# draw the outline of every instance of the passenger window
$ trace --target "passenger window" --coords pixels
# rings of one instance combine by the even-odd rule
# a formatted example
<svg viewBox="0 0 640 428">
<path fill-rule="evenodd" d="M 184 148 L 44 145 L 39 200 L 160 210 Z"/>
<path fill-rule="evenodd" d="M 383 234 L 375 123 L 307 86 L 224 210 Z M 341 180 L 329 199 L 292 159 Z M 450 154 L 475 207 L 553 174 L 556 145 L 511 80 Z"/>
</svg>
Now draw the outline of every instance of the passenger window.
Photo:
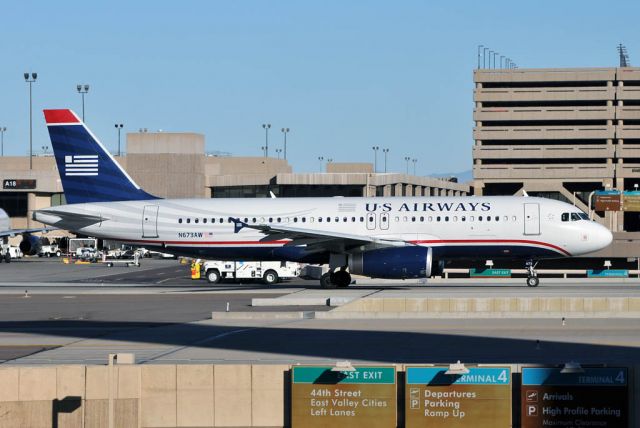
<svg viewBox="0 0 640 428">
<path fill-rule="evenodd" d="M 444 219 L 445 222 L 448 222 L 449 220 L 449 216 L 445 216 Z"/>
<path fill-rule="evenodd" d="M 466 217 L 464 216 L 462 216 L 461 219 L 462 222 L 465 222 L 466 221 Z"/>
<path fill-rule="evenodd" d="M 429 222 L 432 222 L 433 220 L 433 216 L 429 216 L 428 219 Z"/>
<path fill-rule="evenodd" d="M 517 221 L 517 217 L 516 216 L 512 216 L 512 221 L 515 221 L 513 222 Z"/>
<path fill-rule="evenodd" d="M 411 219 L 412 222 L 415 222 L 416 221 L 416 217 L 414 215 Z"/>
<path fill-rule="evenodd" d="M 508 216 L 504 216 L 503 220 L 506 221 L 508 221 Z"/>
<path fill-rule="evenodd" d="M 339 222 L 340 221 L 339 217 L 335 217 L 335 222 Z"/>
<path fill-rule="evenodd" d="M 298 218 L 296 217 L 293 218 L 294 223 L 297 223 L 298 222 Z"/>
<path fill-rule="evenodd" d="M 486 219 L 486 221 L 491 221 L 491 216 L 487 216 Z"/>
<path fill-rule="evenodd" d="M 457 216 L 453 216 L 453 221 L 456 222 L 458 221 L 458 217 Z"/>
<path fill-rule="evenodd" d="M 474 216 L 470 216 L 469 221 L 473 222 L 475 219 L 475 217 Z"/>
<path fill-rule="evenodd" d="M 281 223 L 281 218 L 279 218 L 281 217 L 277 218 L 277 222 L 280 223 Z"/>
<path fill-rule="evenodd" d="M 561 221 L 564 222 L 570 221 L 569 220 L 569 213 L 562 213 L 561 217 Z"/>
<path fill-rule="evenodd" d="M 207 224 L 205 223 L 207 223 L 207 218 L 203 218 L 203 223 Z"/>
<path fill-rule="evenodd" d="M 399 222 L 400 221 L 400 217 L 398 216 L 395 217 L 395 222 Z"/>
<path fill-rule="evenodd" d="M 387 217 L 385 216 L 383 217 L 381 218 L 383 219 L 381 219 L 383 223 L 386 223 L 387 221 Z"/>
<path fill-rule="evenodd" d="M 348 222 L 348 218 L 347 217 L 343 217 L 343 222 Z"/>
<path fill-rule="evenodd" d="M 199 219 L 197 217 L 194 221 L 196 224 L 199 223 Z"/>
<path fill-rule="evenodd" d="M 304 223 L 306 222 L 306 217 L 302 217 L 301 221 Z"/>
<path fill-rule="evenodd" d="M 211 218 L 211 223 L 215 223 L 215 218 Z"/>
<path fill-rule="evenodd" d="M 270 217 L 269 219 L 269 223 L 272 223 L 273 222 L 273 218 Z"/>
<path fill-rule="evenodd" d="M 318 217 L 318 222 L 322 222 L 322 220 L 323 222 L 322 217 Z"/>
<path fill-rule="evenodd" d="M 483 216 L 478 216 L 478 221 L 482 221 L 483 220 Z"/>
<path fill-rule="evenodd" d="M 500 217 L 499 216 L 495 216 L 495 221 L 499 221 Z"/>
<path fill-rule="evenodd" d="M 424 216 L 421 216 L 420 218 L 420 222 L 424 222 L 425 219 Z"/>
<path fill-rule="evenodd" d="M 248 218 L 244 218 L 244 223 L 248 223 Z"/>
<path fill-rule="evenodd" d="M 352 222 L 356 222 L 356 217 L 353 217 L 351 218 Z"/>
<path fill-rule="evenodd" d="M 222 218 L 220 218 L 219 221 L 219 223 L 222 223 L 220 224 L 224 223 L 224 219 Z"/>
<path fill-rule="evenodd" d="M 441 217 L 439 216 L 437 216 L 436 219 L 437 222 L 440 222 L 441 221 Z"/>
</svg>

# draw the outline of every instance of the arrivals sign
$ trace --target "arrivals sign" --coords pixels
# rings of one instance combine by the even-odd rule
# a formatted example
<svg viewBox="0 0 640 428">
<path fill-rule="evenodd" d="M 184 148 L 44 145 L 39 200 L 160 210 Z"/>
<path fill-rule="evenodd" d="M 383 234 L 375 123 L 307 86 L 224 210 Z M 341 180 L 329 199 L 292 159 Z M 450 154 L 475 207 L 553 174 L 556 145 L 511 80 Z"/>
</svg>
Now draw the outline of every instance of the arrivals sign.
<svg viewBox="0 0 640 428">
<path fill-rule="evenodd" d="M 293 366 L 292 371 L 292 388 L 291 395 L 292 427 L 354 427 L 393 428 L 397 426 L 396 375 L 396 367 L 382 366 L 356 366 L 354 371 L 336 371 L 330 366 Z"/>
<path fill-rule="evenodd" d="M 626 368 L 584 368 L 582 373 L 562 373 L 560 368 L 522 368 L 521 402 L 522 406 L 522 428 L 532 428 L 553 426 L 572 427 L 596 426 L 601 427 L 628 427 L 628 393 Z"/>
<path fill-rule="evenodd" d="M 447 375 L 448 367 L 406 367 L 405 401 L 405 424 L 406 428 L 419 427 L 457 427 L 490 428 L 511 427 L 511 371 L 509 367 L 482 367 L 468 368 L 469 374 Z"/>
</svg>

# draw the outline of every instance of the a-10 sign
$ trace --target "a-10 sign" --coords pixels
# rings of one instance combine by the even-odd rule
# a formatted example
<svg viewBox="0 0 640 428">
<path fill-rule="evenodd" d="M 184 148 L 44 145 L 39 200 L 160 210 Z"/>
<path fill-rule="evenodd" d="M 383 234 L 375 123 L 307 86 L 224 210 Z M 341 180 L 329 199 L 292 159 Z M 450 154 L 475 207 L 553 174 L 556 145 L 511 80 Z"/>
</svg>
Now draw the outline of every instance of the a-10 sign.
<svg viewBox="0 0 640 428">
<path fill-rule="evenodd" d="M 36 189 L 36 179 L 3 179 L 3 190 L 25 190 Z"/>
</svg>

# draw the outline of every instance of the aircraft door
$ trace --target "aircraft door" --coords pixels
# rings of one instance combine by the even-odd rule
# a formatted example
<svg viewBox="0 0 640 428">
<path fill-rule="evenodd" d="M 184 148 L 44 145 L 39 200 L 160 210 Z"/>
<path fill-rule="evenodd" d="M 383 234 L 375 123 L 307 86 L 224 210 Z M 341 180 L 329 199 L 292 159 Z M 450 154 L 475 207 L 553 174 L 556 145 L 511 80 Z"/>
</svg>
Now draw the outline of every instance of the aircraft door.
<svg viewBox="0 0 640 428">
<path fill-rule="evenodd" d="M 157 221 L 159 206 L 155 205 L 148 205 L 144 207 L 142 222 L 142 238 L 158 238 Z"/>
<path fill-rule="evenodd" d="M 374 230 L 376 226 L 376 214 L 374 213 L 369 212 L 366 216 L 366 226 L 368 230 Z"/>
<path fill-rule="evenodd" d="M 540 209 L 538 203 L 524 203 L 524 235 L 540 235 Z"/>
<path fill-rule="evenodd" d="M 389 214 L 387 213 L 381 213 L 379 216 L 379 228 L 382 230 L 388 230 L 389 228 Z"/>
</svg>

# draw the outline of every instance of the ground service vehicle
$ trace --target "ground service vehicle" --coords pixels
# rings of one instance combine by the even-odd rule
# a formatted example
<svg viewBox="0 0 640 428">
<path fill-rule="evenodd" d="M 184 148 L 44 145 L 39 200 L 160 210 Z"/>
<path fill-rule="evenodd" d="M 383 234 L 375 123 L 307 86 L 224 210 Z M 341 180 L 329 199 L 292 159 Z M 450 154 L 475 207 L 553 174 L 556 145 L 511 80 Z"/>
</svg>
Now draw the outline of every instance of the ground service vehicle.
<svg viewBox="0 0 640 428">
<path fill-rule="evenodd" d="M 257 262 L 235 261 L 204 261 L 202 264 L 202 270 L 205 274 L 206 279 L 211 283 L 217 283 L 224 279 L 261 279 L 265 284 L 270 285 L 274 284 L 283 279 L 288 279 L 297 277 L 300 272 L 300 264 L 292 262 L 268 261 Z"/>
<path fill-rule="evenodd" d="M 61 255 L 61 251 L 58 246 L 59 245 L 52 244 L 54 245 L 42 245 L 42 246 L 38 254 L 39 258 L 44 256 L 49 257 L 53 256 L 60 257 Z"/>
</svg>

